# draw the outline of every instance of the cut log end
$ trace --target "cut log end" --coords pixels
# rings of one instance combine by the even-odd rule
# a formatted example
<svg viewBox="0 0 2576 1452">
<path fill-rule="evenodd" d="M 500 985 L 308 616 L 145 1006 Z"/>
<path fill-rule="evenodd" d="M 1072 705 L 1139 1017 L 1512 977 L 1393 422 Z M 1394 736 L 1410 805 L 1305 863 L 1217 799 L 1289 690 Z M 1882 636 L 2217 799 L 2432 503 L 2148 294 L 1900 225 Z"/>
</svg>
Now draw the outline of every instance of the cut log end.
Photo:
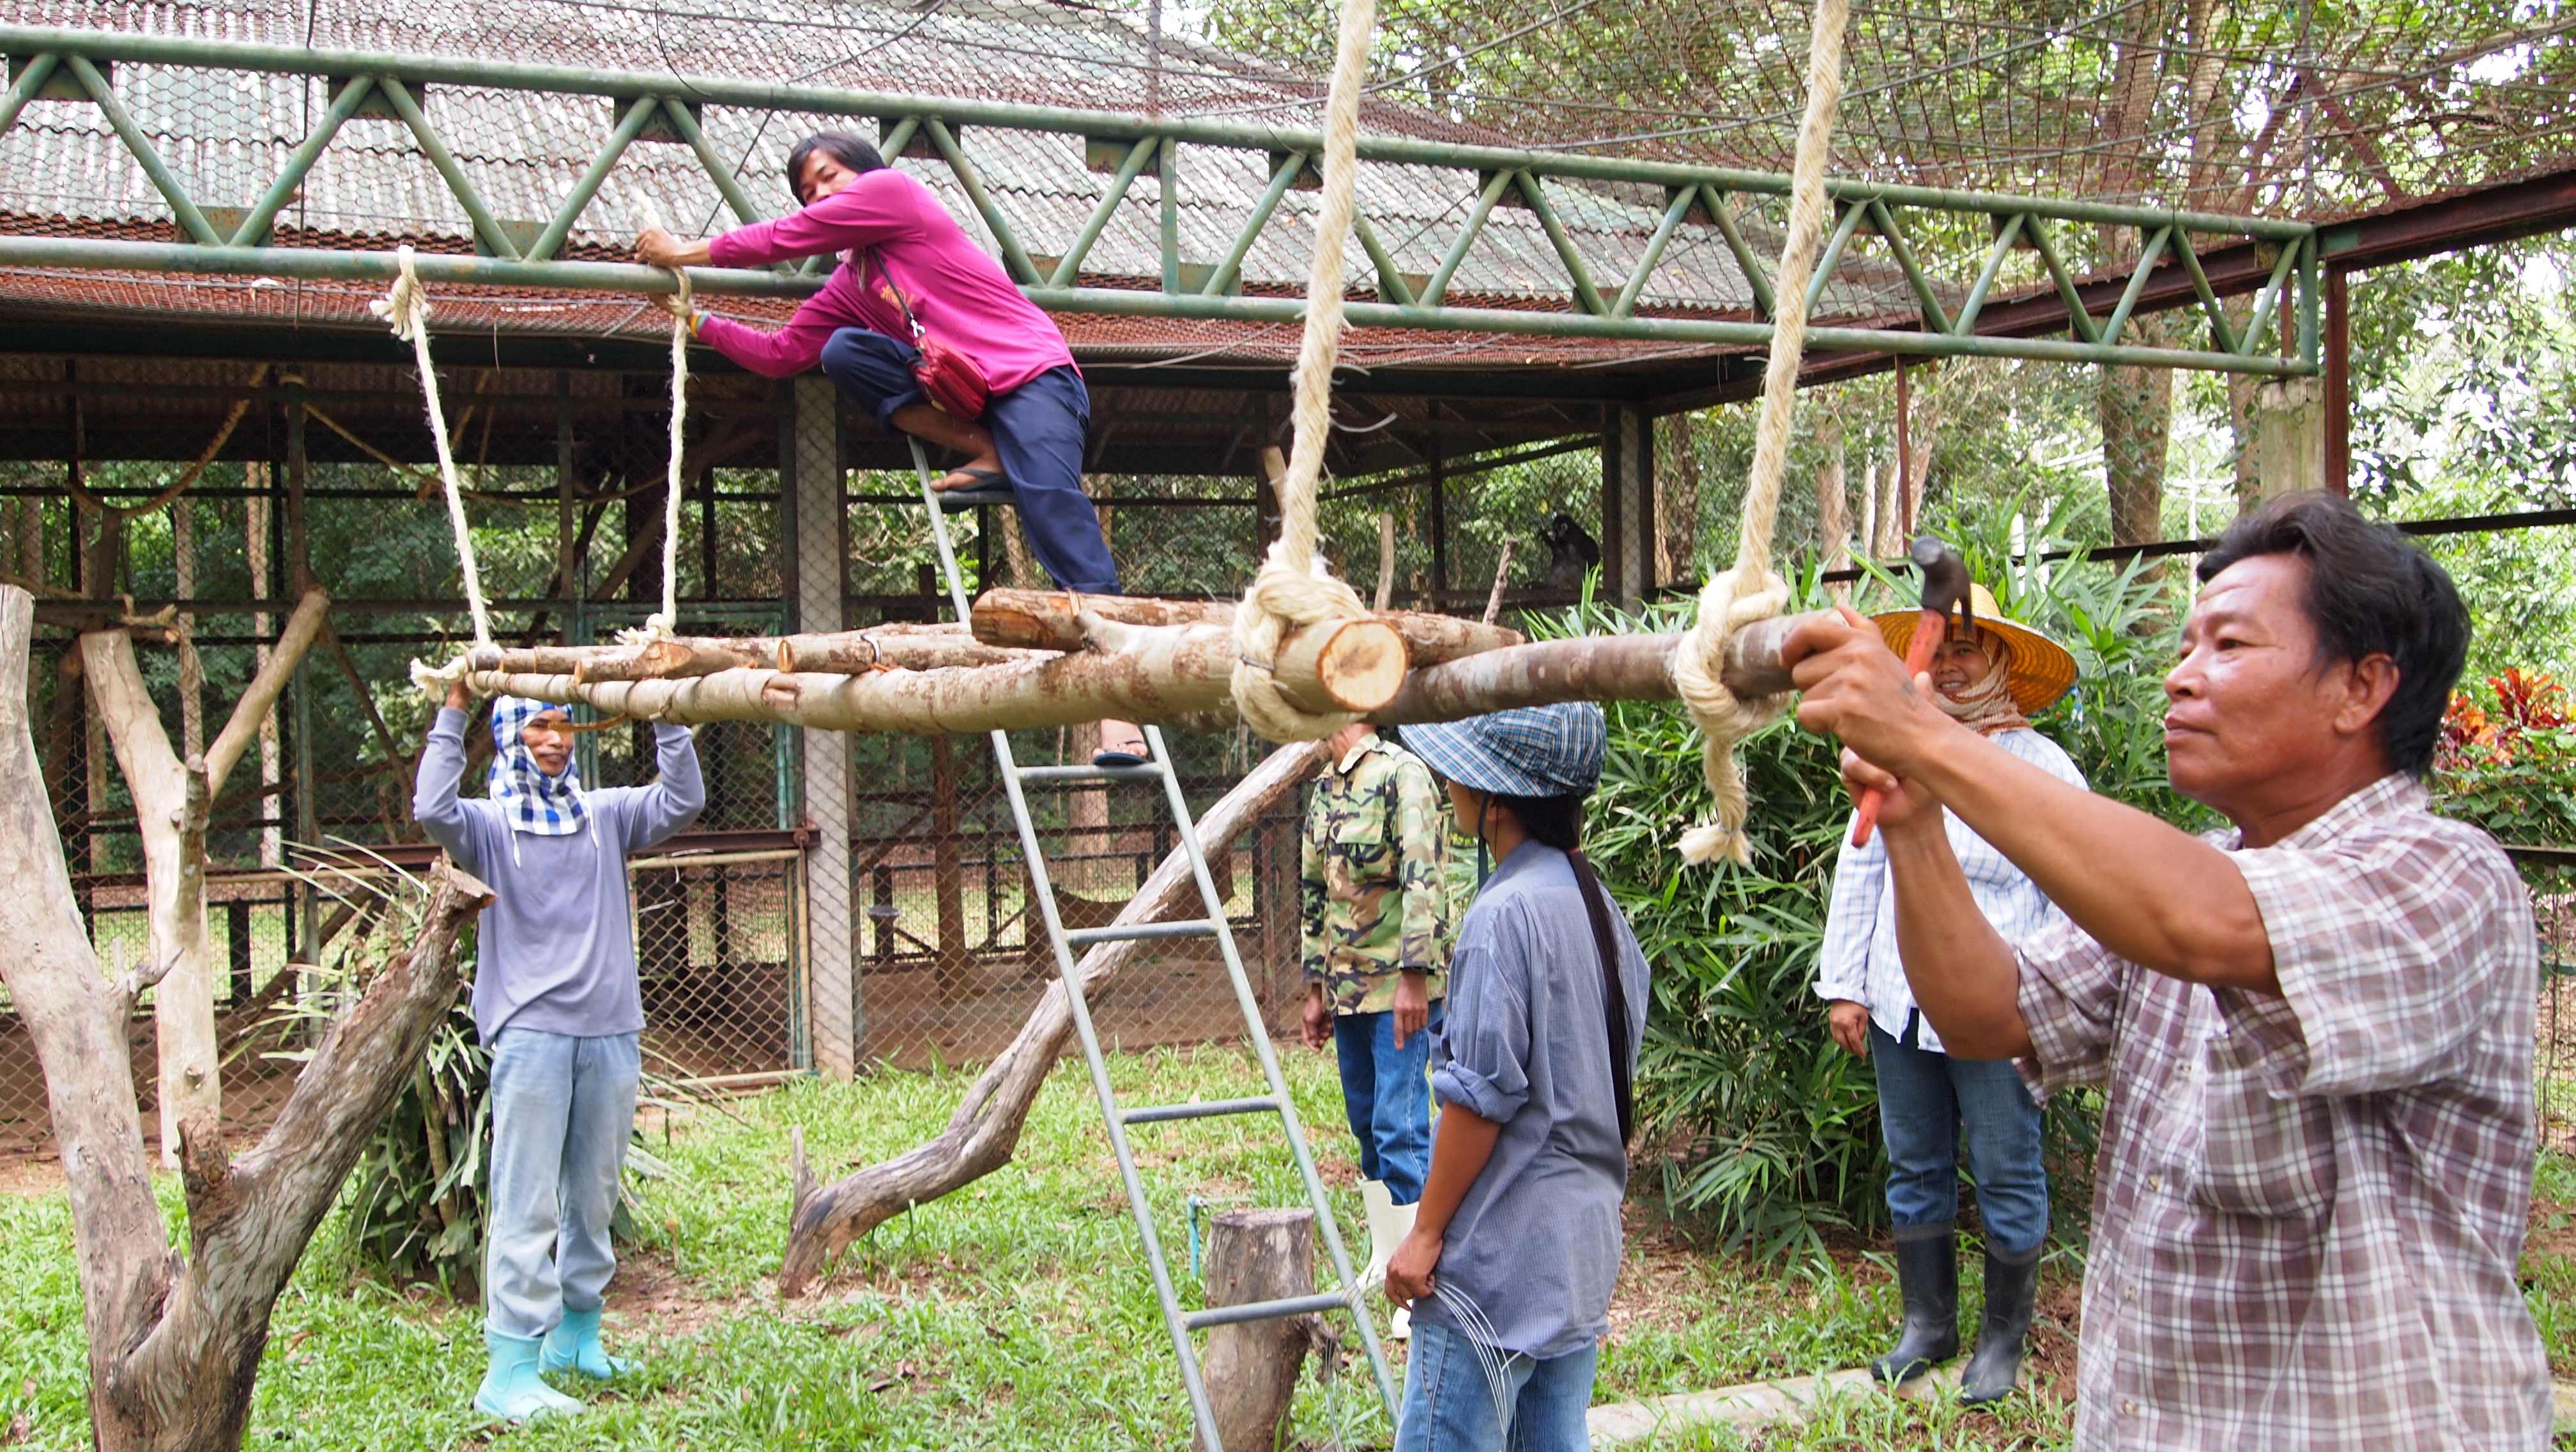
<svg viewBox="0 0 2576 1452">
<path fill-rule="evenodd" d="M 1283 689 L 1305 709 L 1321 712 L 1336 711 L 1371 712 L 1389 703 L 1402 687 L 1409 662 L 1405 643 L 1399 632 L 1383 621 L 1366 618 L 1319 624 L 1291 632 L 1282 639 L 1273 670 Z"/>
</svg>

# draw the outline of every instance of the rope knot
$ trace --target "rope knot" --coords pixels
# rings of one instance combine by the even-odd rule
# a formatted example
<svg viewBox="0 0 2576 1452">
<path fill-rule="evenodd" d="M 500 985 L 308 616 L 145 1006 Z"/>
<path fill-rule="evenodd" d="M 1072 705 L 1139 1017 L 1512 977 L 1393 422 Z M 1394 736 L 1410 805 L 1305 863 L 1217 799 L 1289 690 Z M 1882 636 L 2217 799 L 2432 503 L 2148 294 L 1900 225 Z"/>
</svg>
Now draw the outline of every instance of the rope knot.
<svg viewBox="0 0 2576 1452">
<path fill-rule="evenodd" d="M 1750 699 L 1737 696 L 1721 679 L 1727 641 L 1733 632 L 1753 622 L 1778 615 L 1788 599 L 1788 585 L 1762 565 L 1739 566 L 1716 574 L 1702 590 L 1695 627 L 1674 651 L 1674 685 L 1704 735 L 1702 773 L 1715 801 L 1713 820 L 1691 828 L 1679 841 L 1686 862 L 1697 866 L 1722 856 L 1744 866 L 1751 865 L 1751 845 L 1743 830 L 1750 805 L 1735 747 L 1780 717 L 1789 702 L 1788 694 Z"/>
</svg>

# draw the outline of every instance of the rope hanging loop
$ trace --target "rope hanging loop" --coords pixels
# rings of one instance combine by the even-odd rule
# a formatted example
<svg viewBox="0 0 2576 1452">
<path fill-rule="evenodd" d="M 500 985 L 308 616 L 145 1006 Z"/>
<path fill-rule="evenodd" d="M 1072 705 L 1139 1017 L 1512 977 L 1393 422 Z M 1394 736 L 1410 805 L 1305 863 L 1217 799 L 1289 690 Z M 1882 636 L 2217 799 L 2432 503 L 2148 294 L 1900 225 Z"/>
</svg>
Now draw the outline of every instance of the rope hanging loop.
<svg viewBox="0 0 2576 1452">
<path fill-rule="evenodd" d="M 1750 808 L 1735 747 L 1781 715 L 1788 702 L 1787 694 L 1750 700 L 1737 697 L 1720 680 L 1729 635 L 1746 625 L 1778 614 L 1787 601 L 1787 586 L 1769 567 L 1774 527 L 1783 485 L 1806 325 L 1809 284 L 1830 207 L 1825 185 L 1834 113 L 1840 97 L 1848 0 L 1818 0 L 1810 41 L 1806 102 L 1792 176 L 1790 220 L 1773 293 L 1778 303 L 1735 561 L 1704 588 L 1694 629 L 1675 649 L 1675 685 L 1704 736 L 1702 772 L 1714 799 L 1713 819 L 1686 831 L 1678 845 L 1688 863 L 1700 864 L 1722 856 L 1749 867 L 1752 853 L 1743 829 Z"/>
<path fill-rule="evenodd" d="M 1295 374 L 1292 454 L 1285 478 L 1277 482 L 1282 527 L 1234 618 L 1237 659 L 1229 690 L 1241 716 L 1263 737 L 1276 741 L 1321 739 L 1358 718 L 1353 712 L 1308 712 L 1282 692 L 1270 670 L 1284 635 L 1300 627 L 1367 616 L 1366 606 L 1348 583 L 1332 576 L 1316 553 L 1318 489 L 1330 427 L 1330 389 L 1343 323 L 1344 250 L 1354 227 L 1358 114 L 1374 24 L 1375 0 L 1343 0 L 1335 61 L 1325 107 L 1321 194 L 1303 333 Z"/>
<path fill-rule="evenodd" d="M 693 304 L 692 285 L 685 268 L 669 268 L 677 285 L 677 307 L 673 314 L 671 332 L 671 403 L 664 517 L 662 527 L 662 595 L 660 612 L 649 616 L 642 627 L 618 631 L 619 643 L 637 645 L 675 638 L 678 543 L 682 510 L 688 370 L 687 349 L 690 338 L 688 318 Z M 638 198 L 650 225 L 662 228 L 661 216 L 648 196 Z M 712 594 L 713 581 L 706 586 Z"/>
<path fill-rule="evenodd" d="M 433 312 L 424 286 L 417 275 L 413 249 L 406 244 L 397 251 L 398 275 L 385 297 L 369 303 L 370 312 L 387 322 L 396 337 L 412 345 L 471 619 L 476 646 L 486 648 L 493 644 L 488 608 L 449 439 L 437 377 L 430 352 L 429 320 Z M 466 674 L 468 655 L 462 651 L 444 666 L 432 667 L 415 658 L 409 671 L 414 685 L 439 699 Z"/>
</svg>

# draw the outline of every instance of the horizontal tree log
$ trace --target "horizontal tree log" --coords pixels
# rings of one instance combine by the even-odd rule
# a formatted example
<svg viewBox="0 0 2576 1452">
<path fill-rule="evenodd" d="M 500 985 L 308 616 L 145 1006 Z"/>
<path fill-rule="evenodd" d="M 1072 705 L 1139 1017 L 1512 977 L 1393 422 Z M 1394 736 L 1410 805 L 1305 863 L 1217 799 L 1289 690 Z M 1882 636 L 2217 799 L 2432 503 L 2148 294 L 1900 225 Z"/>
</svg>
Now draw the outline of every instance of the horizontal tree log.
<svg viewBox="0 0 2576 1452">
<path fill-rule="evenodd" d="M 888 667 L 914 670 L 995 665 L 1032 660 L 1059 652 L 998 647 L 977 641 L 964 627 L 953 624 L 892 623 L 853 631 L 788 636 L 778 640 L 773 662 L 779 671 L 854 674 Z"/>
<path fill-rule="evenodd" d="M 561 702 L 585 701 L 600 711 L 687 724 L 721 720 L 777 721 L 818 729 L 879 733 L 940 734 L 1051 727 L 1115 716 L 1204 731 L 1231 717 L 1230 676 L 1236 658 L 1230 633 L 1208 624 L 1179 627 L 1131 626 L 1092 617 L 1090 649 L 1064 654 L 1032 649 L 988 665 L 874 671 L 856 675 L 740 669 L 690 679 L 583 683 L 564 673 L 476 672 L 473 689 Z M 1670 664 L 1680 633 L 1558 639 L 1503 647 L 1409 671 L 1391 700 L 1363 714 L 1380 725 L 1455 720 L 1499 710 L 1560 702 L 1674 699 Z M 1733 637 L 1721 679 L 1748 699 L 1794 688 L 1779 659 L 1780 645 L 1809 615 L 1756 622 Z M 960 634 L 938 635 L 889 635 L 888 652 L 918 650 L 929 656 L 964 647 Z M 1279 653 L 1283 669 L 1326 665 L 1297 632 Z M 1303 693 L 1319 711 L 1342 701 L 1309 674 Z M 1369 672 L 1346 660 L 1356 678 Z"/>
<path fill-rule="evenodd" d="M 1070 651 L 1081 649 L 1087 641 L 1080 617 L 1086 614 L 1129 626 L 1164 627 L 1203 624 L 1231 627 L 1237 604 L 1231 600 L 1197 601 L 1096 595 L 999 587 L 985 591 L 971 608 L 974 637 L 990 645 Z M 1432 613 L 1386 610 L 1370 616 L 1391 625 L 1404 640 L 1410 662 L 1417 668 L 1524 642 L 1520 632 L 1476 621 Z"/>
</svg>

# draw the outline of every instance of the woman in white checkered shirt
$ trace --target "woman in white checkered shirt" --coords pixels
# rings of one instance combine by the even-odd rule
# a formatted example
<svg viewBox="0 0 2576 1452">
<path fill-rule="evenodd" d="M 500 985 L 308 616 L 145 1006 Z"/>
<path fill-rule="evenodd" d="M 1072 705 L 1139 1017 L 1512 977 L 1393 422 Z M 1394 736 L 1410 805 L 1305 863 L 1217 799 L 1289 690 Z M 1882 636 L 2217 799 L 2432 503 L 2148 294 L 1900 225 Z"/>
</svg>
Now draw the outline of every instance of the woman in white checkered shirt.
<svg viewBox="0 0 2576 1452">
<path fill-rule="evenodd" d="M 1904 1318 L 1897 1346 L 1870 1364 L 1879 1381 L 1899 1383 L 1958 1353 L 1957 1232 L 1960 1143 L 1964 1128 L 1984 1243 L 1984 1308 L 1977 1346 L 1962 1375 L 1961 1400 L 1972 1405 L 2002 1400 L 2017 1383 L 2050 1216 L 2039 1103 L 2009 1060 L 1953 1056 L 1917 1011 L 1900 956 L 1883 836 L 1842 848 L 1815 983 L 1837 1043 L 1872 1059 L 1890 1168 L 1887 1190 Z M 1940 710 L 2022 761 L 2080 789 L 2085 781 L 2067 754 L 2026 719 L 2060 699 L 2077 676 L 2072 655 L 2040 633 L 2004 619 L 1983 585 L 1971 589 L 1972 619 L 1954 619 L 1930 671 Z M 2032 880 L 1962 823 L 1951 818 L 1946 831 L 1981 911 L 2006 942 L 2020 942 L 2064 920 Z M 1910 610 L 1875 617 L 1892 650 L 1904 652 L 1922 612 Z"/>
</svg>

